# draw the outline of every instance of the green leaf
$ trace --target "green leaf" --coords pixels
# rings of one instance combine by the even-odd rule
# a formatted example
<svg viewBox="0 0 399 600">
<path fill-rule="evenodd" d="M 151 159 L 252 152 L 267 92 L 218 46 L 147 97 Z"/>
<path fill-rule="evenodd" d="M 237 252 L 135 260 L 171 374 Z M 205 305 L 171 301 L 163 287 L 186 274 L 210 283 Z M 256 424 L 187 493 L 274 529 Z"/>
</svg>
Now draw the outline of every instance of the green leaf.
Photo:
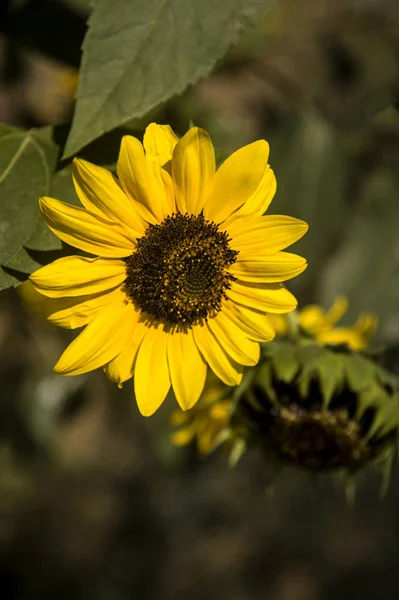
<svg viewBox="0 0 399 600">
<path fill-rule="evenodd" d="M 83 57 L 74 119 L 64 156 L 71 156 L 94 139 L 134 118 L 139 118 L 157 105 L 180 93 L 188 86 L 209 73 L 216 63 L 237 39 L 241 30 L 260 19 L 273 4 L 275 0 L 231 0 L 227 2 L 211 0 L 129 0 L 113 0 L 96 0 L 89 20 L 89 29 L 83 44 Z"/>
<path fill-rule="evenodd" d="M 55 198 L 69 204 L 77 206 L 82 206 L 77 196 L 73 182 L 72 175 L 72 167 L 70 163 L 69 165 L 55 173 L 52 180 L 50 193 L 51 197 Z"/>
<path fill-rule="evenodd" d="M 345 356 L 337 353 L 330 352 L 326 350 L 323 355 L 319 359 L 316 368 L 319 375 L 320 387 L 323 397 L 323 408 L 327 409 L 335 391 L 337 389 L 342 385 L 342 383 L 344 372 L 344 364 Z"/>
<path fill-rule="evenodd" d="M 272 381 L 273 377 L 272 370 L 272 365 L 271 361 L 264 361 L 257 370 L 256 374 L 255 383 L 263 388 L 269 399 L 272 403 L 276 404 L 278 400 L 275 390 L 273 388 Z M 256 406 L 257 401 L 253 395 L 255 401 L 254 406 L 258 411 L 260 406 Z M 250 397 L 251 388 L 248 390 L 248 394 Z"/>
<path fill-rule="evenodd" d="M 349 386 L 354 392 L 359 392 L 373 386 L 375 381 L 375 364 L 358 354 L 354 353 L 350 355 L 349 354 L 345 363 L 346 375 Z"/>
<path fill-rule="evenodd" d="M 42 248 L 41 242 L 42 236 L 46 235 L 44 223 L 39 212 L 38 203 L 39 197 L 49 193 L 51 178 L 58 152 L 57 146 L 52 143 L 49 129 L 25 131 L 4 125 L 0 125 L 0 263 L 3 267 L 0 271 L 0 289 L 15 285 L 19 280 L 14 271 L 29 273 L 39 265 L 30 255 L 26 248 L 32 247 L 30 243 L 32 237 L 38 248 Z"/>
<path fill-rule="evenodd" d="M 299 368 L 299 363 L 296 357 L 296 347 L 292 344 L 286 343 L 288 344 L 281 344 L 278 348 L 276 353 L 273 358 L 273 365 L 278 378 L 287 383 L 293 379 Z"/>
</svg>

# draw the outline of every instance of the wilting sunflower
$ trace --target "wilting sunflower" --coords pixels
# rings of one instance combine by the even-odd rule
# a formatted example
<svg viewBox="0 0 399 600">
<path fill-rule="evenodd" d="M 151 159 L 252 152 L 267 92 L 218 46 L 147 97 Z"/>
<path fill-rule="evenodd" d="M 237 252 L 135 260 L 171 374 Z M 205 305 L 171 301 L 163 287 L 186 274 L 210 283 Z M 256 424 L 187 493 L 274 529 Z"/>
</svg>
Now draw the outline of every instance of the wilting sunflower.
<svg viewBox="0 0 399 600">
<path fill-rule="evenodd" d="M 191 129 L 179 141 L 170 127 L 151 124 L 145 132 L 144 144 L 132 136 L 123 137 L 117 167 L 117 179 L 105 169 L 81 160 L 74 161 L 73 180 L 83 208 L 71 206 L 51 198 L 40 198 L 40 209 L 49 228 L 63 241 L 96 257 L 72 256 L 60 259 L 36 271 L 22 287 L 22 294 L 54 323 L 67 328 L 86 327 L 66 350 L 54 367 L 56 372 L 65 375 L 81 374 L 102 366 L 109 378 L 120 385 L 133 376 L 136 399 L 141 413 L 146 416 L 156 412 L 172 386 L 178 402 L 183 409 L 190 409 L 198 399 L 204 386 L 208 365 L 227 386 L 240 384 L 244 366 L 255 365 L 260 357 L 259 342 L 271 341 L 275 333 L 267 317 L 267 313 L 287 313 L 297 305 L 294 296 L 280 283 L 302 273 L 307 262 L 299 256 L 281 251 L 304 235 L 307 229 L 306 223 L 287 216 L 263 216 L 275 193 L 275 177 L 268 164 L 269 145 L 261 139 L 234 152 L 216 171 L 214 150 L 207 132 L 196 127 Z"/>
<path fill-rule="evenodd" d="M 367 343 L 364 333 L 370 334 L 376 329 L 377 319 L 374 315 L 363 313 L 352 328 L 333 328 L 348 306 L 345 299 L 339 297 L 328 312 L 316 305 L 306 307 L 298 314 L 290 314 L 291 323 L 283 330 L 283 319 L 274 319 L 281 337 L 264 346 L 261 361 L 254 367 L 247 370 L 245 380 L 233 391 L 221 382 L 217 386 L 209 379 L 200 400 L 190 411 L 174 411 L 170 423 L 175 429 L 171 437 L 172 443 L 182 446 L 195 441 L 200 455 L 208 454 L 222 444 L 230 455 L 230 464 L 234 464 L 247 449 L 256 448 L 262 452 L 270 474 L 277 473 L 286 464 L 313 473 L 347 474 L 347 490 L 352 491 L 355 475 L 367 467 L 377 467 L 383 474 L 381 492 L 385 491 L 389 482 L 393 461 L 397 455 L 399 435 L 399 378 L 379 364 L 377 354 L 370 355 L 355 348 L 361 346 L 363 351 Z M 319 338 L 320 332 L 333 334 L 324 345 Z"/>
</svg>

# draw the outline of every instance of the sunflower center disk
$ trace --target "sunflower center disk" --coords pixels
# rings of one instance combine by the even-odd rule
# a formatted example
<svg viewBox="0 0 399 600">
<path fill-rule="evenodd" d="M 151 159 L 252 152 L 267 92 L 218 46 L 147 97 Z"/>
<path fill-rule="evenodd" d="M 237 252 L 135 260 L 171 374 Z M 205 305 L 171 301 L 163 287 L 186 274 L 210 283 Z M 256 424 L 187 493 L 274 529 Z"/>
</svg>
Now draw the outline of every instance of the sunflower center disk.
<svg viewBox="0 0 399 600">
<path fill-rule="evenodd" d="M 222 300 L 227 297 L 226 292 L 231 286 L 231 281 L 235 279 L 227 270 L 236 260 L 238 252 L 229 247 L 230 240 L 226 232 L 221 232 L 216 224 L 207 220 L 201 215 L 196 216 L 181 213 L 169 215 L 160 225 L 149 225 L 145 235 L 137 240 L 137 249 L 126 261 L 127 277 L 125 281 L 127 293 L 137 307 L 157 320 L 173 326 L 177 325 L 190 327 L 212 316 L 221 309 Z"/>
<path fill-rule="evenodd" d="M 341 467 L 350 467 L 359 463 L 368 456 L 369 450 L 366 443 L 362 438 L 359 424 L 349 418 L 348 412 L 343 409 L 334 412 L 314 410 L 305 411 L 296 406 L 289 408 L 281 408 L 270 429 L 270 437 L 281 455 L 285 458 L 308 469 L 325 470 Z"/>
</svg>

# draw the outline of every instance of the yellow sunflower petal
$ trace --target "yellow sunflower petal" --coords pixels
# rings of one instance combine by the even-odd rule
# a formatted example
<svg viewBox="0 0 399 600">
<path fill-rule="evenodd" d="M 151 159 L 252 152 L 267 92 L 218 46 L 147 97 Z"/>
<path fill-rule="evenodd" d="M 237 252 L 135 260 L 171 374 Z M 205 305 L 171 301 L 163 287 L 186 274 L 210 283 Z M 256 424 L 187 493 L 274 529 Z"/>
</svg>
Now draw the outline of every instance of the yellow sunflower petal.
<svg viewBox="0 0 399 600">
<path fill-rule="evenodd" d="M 56 236 L 68 244 L 92 254 L 108 258 L 119 258 L 129 256 L 135 250 L 135 243 L 122 228 L 97 216 L 82 208 L 72 206 L 52 198 L 42 197 L 39 202 L 41 212 L 48 226 Z"/>
<path fill-rule="evenodd" d="M 302 328 L 308 332 L 314 335 L 325 329 L 330 330 L 333 325 L 326 322 L 325 316 L 325 312 L 320 306 L 316 305 L 308 305 L 299 311 L 299 323 Z"/>
<path fill-rule="evenodd" d="M 194 338 L 198 347 L 204 358 L 217 377 L 223 381 L 226 385 L 233 386 L 237 385 L 241 382 L 243 374 L 243 366 L 234 361 L 224 350 L 210 329 L 206 325 L 194 327 L 193 330 Z"/>
<path fill-rule="evenodd" d="M 180 406 L 183 410 L 188 410 L 197 402 L 203 390 L 205 382 L 207 369 L 206 363 L 203 359 L 194 340 L 192 329 L 185 332 L 174 333 L 168 336 L 167 353 L 172 386 L 177 400 Z"/>
<path fill-rule="evenodd" d="M 289 312 L 295 309 L 297 305 L 297 301 L 291 292 L 277 284 L 258 285 L 254 283 L 234 281 L 231 288 L 227 293 L 227 296 L 237 303 L 261 311 L 280 314 Z"/>
<path fill-rule="evenodd" d="M 31 282 L 41 294 L 53 298 L 57 298 L 99 293 L 118 286 L 126 279 L 126 267 L 123 261 L 116 259 L 91 258 L 76 256 L 69 256 L 57 260 L 35 271 L 30 277 Z"/>
<path fill-rule="evenodd" d="M 167 360 L 167 340 L 168 334 L 160 327 L 150 327 L 139 348 L 134 369 L 134 386 L 136 398 L 139 410 L 143 416 L 150 416 L 156 411 L 166 398 L 171 385 L 168 365 Z"/>
<path fill-rule="evenodd" d="M 170 427 L 176 427 L 180 426 L 189 422 L 191 418 L 191 413 L 177 409 L 172 412 L 169 416 L 169 423 Z"/>
<path fill-rule="evenodd" d="M 270 166 L 267 166 L 261 181 L 257 189 L 244 204 L 227 219 L 226 218 L 225 226 L 232 225 L 236 219 L 242 219 L 262 216 L 266 211 L 274 197 L 277 188 L 277 184 L 275 176 Z"/>
<path fill-rule="evenodd" d="M 277 337 L 284 337 L 288 334 L 290 329 L 289 325 L 289 321 L 286 315 L 282 314 L 269 314 L 268 319 Z"/>
<path fill-rule="evenodd" d="M 170 437 L 173 444 L 177 446 L 184 446 L 190 444 L 193 440 L 196 434 L 196 427 L 194 423 L 182 428 L 177 431 L 172 433 Z"/>
<path fill-rule="evenodd" d="M 379 321 L 378 317 L 371 313 L 361 313 L 355 323 L 353 327 L 357 334 L 363 338 L 368 342 L 377 330 Z"/>
<path fill-rule="evenodd" d="M 205 203 L 211 192 L 213 186 L 215 171 L 215 157 L 213 145 L 206 131 L 197 127 L 193 127 L 186 133 L 176 146 L 173 153 L 172 164 L 172 175 L 177 206 L 182 213 L 199 214 L 203 208 Z"/>
<path fill-rule="evenodd" d="M 335 299 L 333 304 L 330 309 L 324 312 L 324 319 L 326 324 L 330 327 L 334 326 L 338 322 L 339 322 L 343 315 L 347 312 L 349 304 L 347 298 L 343 296 L 340 296 Z"/>
<path fill-rule="evenodd" d="M 64 375 L 78 375 L 98 368 L 111 361 L 125 346 L 131 331 L 130 323 L 135 320 L 133 304 L 123 302 L 122 297 L 117 301 L 108 305 L 94 320 L 89 323 L 83 331 L 67 348 L 53 369 L 58 373 Z"/>
<path fill-rule="evenodd" d="M 330 331 L 323 331 L 315 337 L 320 345 L 333 345 L 346 344 L 354 350 L 359 351 L 365 347 L 360 343 L 359 345 L 359 338 L 354 331 L 350 328 L 337 328 Z"/>
<path fill-rule="evenodd" d="M 133 203 L 122 190 L 114 176 L 106 169 L 95 165 L 84 160 L 75 158 L 73 162 L 73 180 L 76 192 L 84 207 L 91 212 L 98 215 L 103 218 L 131 228 L 136 237 L 141 236 L 144 232 L 147 225 L 140 217 L 137 212 Z"/>
<path fill-rule="evenodd" d="M 139 140 L 131 136 L 123 136 L 117 166 L 117 173 L 123 189 L 131 199 L 142 218 L 153 224 L 163 221 L 166 216 L 174 211 L 174 202 L 171 193 L 171 183 L 165 186 L 164 181 L 170 180 L 170 176 L 161 167 L 158 162 L 146 158 L 143 147 Z"/>
<path fill-rule="evenodd" d="M 223 347 L 228 355 L 235 361 L 246 366 L 253 366 L 258 363 L 260 356 L 260 348 L 259 343 L 249 339 L 242 329 L 235 323 L 229 319 L 225 312 L 220 311 L 215 318 L 208 320 L 207 325 Z"/>
<path fill-rule="evenodd" d="M 269 319 L 265 313 L 239 305 L 231 301 L 227 301 L 222 309 L 230 319 L 243 330 L 250 339 L 260 342 L 264 342 L 271 341 L 275 336 L 275 332 Z"/>
<path fill-rule="evenodd" d="M 207 422 L 196 434 L 197 438 L 198 451 L 200 455 L 205 456 L 209 454 L 215 450 L 222 441 L 222 439 L 227 439 L 222 437 L 223 433 L 223 425 L 220 423 Z"/>
<path fill-rule="evenodd" d="M 307 261 L 303 258 L 294 254 L 283 252 L 274 255 L 270 255 L 267 259 L 261 260 L 240 260 L 240 256 L 238 256 L 238 261 L 234 264 L 229 269 L 234 276 L 243 281 L 263 283 L 274 283 L 288 280 L 298 275 L 306 269 Z"/>
<path fill-rule="evenodd" d="M 299 313 L 299 323 L 302 328 L 312 335 L 316 335 L 322 331 L 331 330 L 336 323 L 339 322 L 348 309 L 348 300 L 344 297 L 340 296 L 335 299 L 333 304 L 329 310 L 325 310 L 320 306 L 314 304 L 305 306 Z"/>
<path fill-rule="evenodd" d="M 16 288 L 18 293 L 23 300 L 36 312 L 41 316 L 57 326 L 70 329 L 74 329 L 85 325 L 96 317 L 102 309 L 116 300 L 122 293 L 119 288 L 107 292 L 85 296 L 57 298 L 50 298 L 39 293 L 35 288 L 31 282 L 28 280 Z"/>
<path fill-rule="evenodd" d="M 132 328 L 130 336 L 126 343 L 126 345 L 122 350 L 109 364 L 104 367 L 104 372 L 110 380 L 116 382 L 120 388 L 124 382 L 128 380 L 133 376 L 134 364 L 138 350 L 144 338 L 148 331 L 148 327 L 143 321 L 139 321 L 140 313 L 138 310 L 135 315 L 137 319 Z"/>
<path fill-rule="evenodd" d="M 273 254 L 283 249 L 297 241 L 305 234 L 308 229 L 308 225 L 303 221 L 291 217 L 279 215 L 269 215 L 245 221 L 239 220 L 234 221 L 230 226 L 227 222 L 223 227 L 229 234 L 233 241 L 232 246 L 240 252 L 240 260 L 260 259 L 266 255 Z"/>
<path fill-rule="evenodd" d="M 327 329 L 320 331 L 316 336 L 317 341 L 321 344 L 325 345 L 326 344 L 347 344 L 352 350 L 359 351 L 364 350 L 368 345 L 373 334 L 374 334 L 378 324 L 378 320 L 373 314 L 365 313 L 360 315 L 355 323 L 352 327 L 339 327 L 331 330 Z"/>
<path fill-rule="evenodd" d="M 144 136 L 143 143 L 146 154 L 147 157 L 155 160 L 162 166 L 171 161 L 172 157 L 173 151 L 179 139 L 174 133 L 172 129 L 169 125 L 159 125 L 155 123 L 152 123 L 146 128 Z"/>
<path fill-rule="evenodd" d="M 217 223 L 221 223 L 248 200 L 256 191 L 264 175 L 267 166 L 269 147 L 266 141 L 259 140 L 234 152 L 220 167 L 216 173 L 213 193 L 204 207 L 204 214 L 206 218 Z"/>
</svg>

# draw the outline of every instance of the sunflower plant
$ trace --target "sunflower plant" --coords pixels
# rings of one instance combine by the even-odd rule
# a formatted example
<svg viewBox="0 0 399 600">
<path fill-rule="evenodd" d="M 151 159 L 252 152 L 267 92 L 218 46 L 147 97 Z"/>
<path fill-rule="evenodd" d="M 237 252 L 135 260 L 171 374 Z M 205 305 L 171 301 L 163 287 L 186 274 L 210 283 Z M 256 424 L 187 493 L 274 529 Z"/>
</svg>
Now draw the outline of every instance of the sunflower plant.
<svg viewBox="0 0 399 600">
<path fill-rule="evenodd" d="M 362 313 L 353 326 L 341 325 L 348 301 L 340 296 L 329 310 L 315 304 L 297 308 L 297 296 L 308 300 L 319 289 L 314 272 L 332 258 L 329 253 L 346 219 L 333 217 L 337 207 L 348 204 L 342 167 L 344 147 L 313 108 L 300 123 L 292 114 L 274 131 L 271 120 L 235 129 L 229 118 L 223 130 L 216 115 L 210 117 L 195 95 L 196 85 L 233 54 L 227 53 L 245 31 L 270 32 L 267 21 L 275 0 L 226 1 L 134 0 L 66 0 L 59 4 L 82 23 L 82 40 L 70 32 L 77 45 L 65 54 L 78 56 L 74 64 L 59 64 L 57 84 L 68 103 L 60 118 L 40 120 L 37 116 L 50 114 L 46 90 L 40 90 L 36 118 L 0 124 L 0 289 L 17 288 L 13 299 L 58 327 L 77 331 L 72 342 L 54 358 L 54 371 L 61 376 L 74 376 L 100 370 L 121 389 L 123 385 L 143 416 L 152 416 L 170 395 L 178 402 L 171 417 L 174 442 L 180 446 L 195 441 L 202 457 L 224 444 L 234 463 L 247 447 L 258 447 L 266 457 L 312 471 L 344 470 L 353 474 L 372 462 L 393 457 L 398 426 L 398 381 L 368 349 L 379 320 L 370 313 Z M 5 36 L 27 22 L 36 2 L 7 2 Z M 279 191 L 269 160 L 269 143 L 272 163 L 279 179 Z M 317 234 L 305 235 L 309 223 Z M 299 241 L 301 245 L 291 253 L 290 246 Z M 272 115 L 284 115 L 277 106 Z"/>
</svg>

